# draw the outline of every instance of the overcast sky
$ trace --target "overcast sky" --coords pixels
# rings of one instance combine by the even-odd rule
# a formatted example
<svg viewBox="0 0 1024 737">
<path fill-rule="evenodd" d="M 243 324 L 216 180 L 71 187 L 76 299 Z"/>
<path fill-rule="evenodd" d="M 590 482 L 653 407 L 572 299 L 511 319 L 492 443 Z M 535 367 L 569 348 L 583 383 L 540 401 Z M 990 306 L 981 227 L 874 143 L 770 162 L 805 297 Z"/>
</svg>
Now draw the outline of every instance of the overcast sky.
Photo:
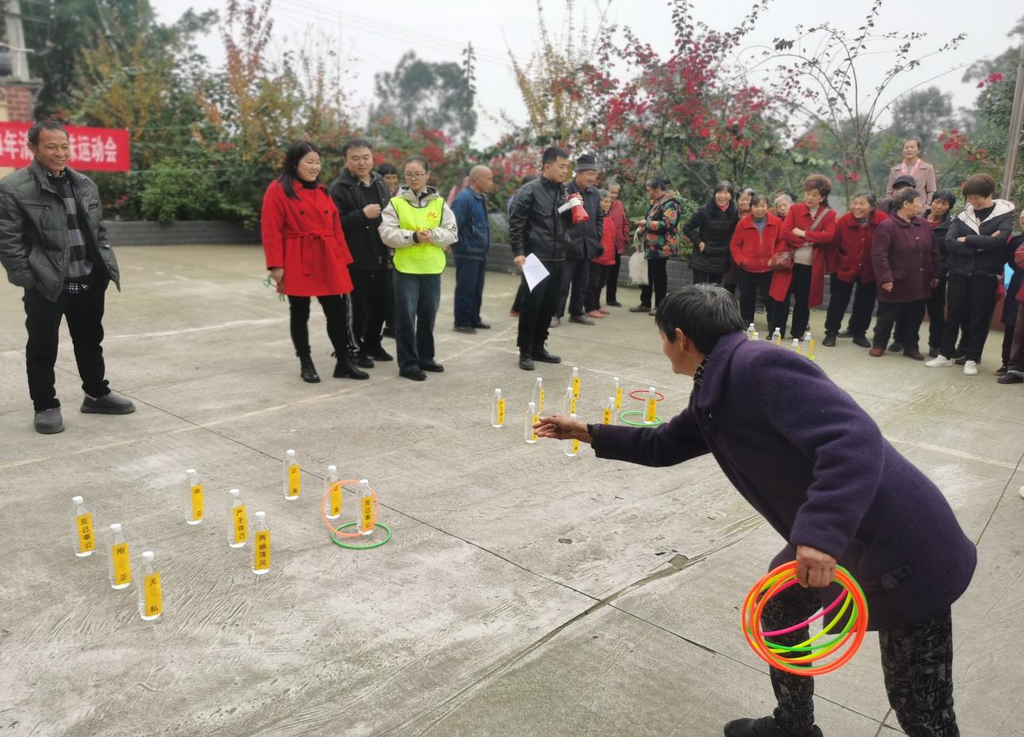
<svg viewBox="0 0 1024 737">
<path fill-rule="evenodd" d="M 344 63 L 346 89 L 350 91 L 357 118 L 361 123 L 372 97 L 374 73 L 392 70 L 399 55 L 411 48 L 422 58 L 437 61 L 459 61 L 466 42 L 472 40 L 477 50 L 479 127 L 475 143 L 482 145 L 492 142 L 502 133 L 496 117 L 502 112 L 521 122 L 526 115 L 514 82 L 506 48 L 525 60 L 538 39 L 536 4 L 530 0 L 443 0 L 431 3 L 355 2 L 347 0 L 272 0 L 277 52 L 322 33 L 337 50 Z M 950 71 L 981 58 L 997 56 L 1012 43 L 1006 34 L 1023 13 L 1020 4 L 1009 0 L 986 1 L 983 12 L 974 12 L 964 0 L 936 0 L 913 3 L 886 0 L 877 31 L 927 32 L 918 49 L 930 51 L 961 31 L 968 35 L 958 50 L 932 59 L 920 69 L 907 74 L 892 95 L 941 74 L 933 83 L 953 93 L 956 106 L 970 106 L 978 92 L 974 86 L 961 83 L 962 71 Z M 854 34 L 872 0 L 814 0 L 775 0 L 772 7 L 761 16 L 745 47 L 769 45 L 776 36 L 792 37 L 795 23 L 815 24 L 827 21 Z M 666 0 L 611 0 L 610 22 L 629 26 L 661 54 L 672 48 L 671 16 Z M 751 3 L 738 0 L 694 0 L 696 18 L 721 31 L 733 27 L 747 11 Z M 185 7 L 223 10 L 224 0 L 151 0 L 163 22 L 174 21 Z M 554 34 L 565 28 L 565 0 L 545 0 L 545 15 Z M 893 57 L 880 52 L 858 70 L 862 79 L 878 79 Z M 201 42 L 201 49 L 216 66 L 222 61 L 221 41 L 215 32 Z M 577 1 L 576 16 L 594 26 L 598 17 L 595 2 Z"/>
</svg>

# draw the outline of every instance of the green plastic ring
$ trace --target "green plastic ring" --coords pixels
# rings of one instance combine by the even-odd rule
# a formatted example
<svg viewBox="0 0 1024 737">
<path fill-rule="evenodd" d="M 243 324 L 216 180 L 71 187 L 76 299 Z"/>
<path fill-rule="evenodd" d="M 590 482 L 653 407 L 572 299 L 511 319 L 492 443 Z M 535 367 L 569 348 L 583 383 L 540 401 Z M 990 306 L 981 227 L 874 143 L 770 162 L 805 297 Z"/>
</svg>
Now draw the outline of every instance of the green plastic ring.
<svg viewBox="0 0 1024 737">
<path fill-rule="evenodd" d="M 620 414 L 619 418 L 622 423 L 628 426 L 635 427 L 655 427 L 663 423 L 662 417 L 656 415 L 654 424 L 650 424 L 643 422 L 634 422 L 626 419 L 626 417 L 634 415 L 643 417 L 643 410 L 628 410 Z"/>
<path fill-rule="evenodd" d="M 386 538 L 368 545 L 354 545 L 342 542 L 337 539 L 336 534 L 331 534 L 331 539 L 334 544 L 342 548 L 354 550 L 368 550 L 383 546 L 391 540 L 392 536 L 392 531 L 390 527 L 381 522 L 377 522 L 375 526 L 380 527 L 386 530 L 387 534 Z M 335 533 L 339 532 L 345 528 L 354 526 L 359 523 L 352 521 L 335 528 Z"/>
</svg>

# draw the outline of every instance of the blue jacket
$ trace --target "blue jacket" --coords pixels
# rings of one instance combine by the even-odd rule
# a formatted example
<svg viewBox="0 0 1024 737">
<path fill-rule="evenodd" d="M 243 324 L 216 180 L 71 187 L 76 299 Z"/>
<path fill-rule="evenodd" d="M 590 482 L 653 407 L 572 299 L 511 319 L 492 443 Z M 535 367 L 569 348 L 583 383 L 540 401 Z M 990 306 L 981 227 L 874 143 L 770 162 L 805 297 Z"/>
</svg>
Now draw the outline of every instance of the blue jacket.
<svg viewBox="0 0 1024 737">
<path fill-rule="evenodd" d="M 452 249 L 456 257 L 483 261 L 490 247 L 490 232 L 486 206 L 486 195 L 478 194 L 468 187 L 458 194 L 452 203 L 451 208 L 455 216 L 458 228 L 459 240 L 453 244 Z"/>
<path fill-rule="evenodd" d="M 707 362 L 701 385 L 694 387 L 687 410 L 655 430 L 599 425 L 592 428 L 593 446 L 597 456 L 652 466 L 671 466 L 710 452 L 738 491 L 788 543 L 772 564 L 795 560 L 795 546 L 806 545 L 835 556 L 863 586 L 869 605 L 869 629 L 895 630 L 942 613 L 967 589 L 976 565 L 976 548 L 963 532 L 944 496 L 931 480 L 895 450 L 860 406 L 805 357 L 765 341 L 747 341 L 742 332 L 720 337 Z M 831 603 L 836 594 L 826 588 L 823 598 Z"/>
</svg>

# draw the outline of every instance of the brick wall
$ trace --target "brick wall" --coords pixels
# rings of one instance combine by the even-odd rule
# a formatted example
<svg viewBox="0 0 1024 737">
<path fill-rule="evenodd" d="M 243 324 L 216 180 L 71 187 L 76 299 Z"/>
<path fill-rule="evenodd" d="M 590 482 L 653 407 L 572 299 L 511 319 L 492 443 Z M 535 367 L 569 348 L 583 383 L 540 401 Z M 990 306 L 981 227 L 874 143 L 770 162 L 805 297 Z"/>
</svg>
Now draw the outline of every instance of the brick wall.
<svg viewBox="0 0 1024 737">
<path fill-rule="evenodd" d="M 34 120 L 33 111 L 33 95 L 31 89 L 23 86 L 10 86 L 1 88 L 5 99 L 7 111 L 7 121 L 30 122 Z"/>
</svg>

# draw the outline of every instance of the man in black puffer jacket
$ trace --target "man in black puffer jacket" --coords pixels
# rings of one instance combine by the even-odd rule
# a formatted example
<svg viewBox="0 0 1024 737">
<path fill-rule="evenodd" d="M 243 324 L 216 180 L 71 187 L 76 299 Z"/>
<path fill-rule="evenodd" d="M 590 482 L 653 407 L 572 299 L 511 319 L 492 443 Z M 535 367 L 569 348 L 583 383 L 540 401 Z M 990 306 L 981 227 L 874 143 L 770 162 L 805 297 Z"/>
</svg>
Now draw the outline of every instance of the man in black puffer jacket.
<svg viewBox="0 0 1024 737">
<path fill-rule="evenodd" d="M 694 283 L 709 283 L 721 284 L 724 276 L 730 269 L 730 242 L 739 219 L 738 211 L 733 200 L 733 186 L 727 181 L 722 181 L 716 185 L 712 198 L 695 212 L 683 227 L 684 235 L 692 242 L 694 247 L 690 260 L 690 264 L 694 277 Z"/>
<path fill-rule="evenodd" d="M 581 155 L 576 162 L 574 177 L 567 187 L 568 195 L 577 194 L 583 198 L 584 208 L 589 218 L 584 222 L 572 225 L 570 232 L 571 243 L 562 274 L 561 295 L 559 307 L 553 322 L 553 327 L 559 323 L 564 314 L 567 300 L 569 302 L 570 322 L 593 325 L 595 321 L 584 315 L 584 301 L 589 279 L 590 261 L 603 253 L 602 241 L 604 214 L 600 206 L 600 198 L 595 185 L 597 178 L 597 167 L 595 158 L 590 155 Z M 573 293 L 569 301 L 570 288 Z"/>
</svg>

